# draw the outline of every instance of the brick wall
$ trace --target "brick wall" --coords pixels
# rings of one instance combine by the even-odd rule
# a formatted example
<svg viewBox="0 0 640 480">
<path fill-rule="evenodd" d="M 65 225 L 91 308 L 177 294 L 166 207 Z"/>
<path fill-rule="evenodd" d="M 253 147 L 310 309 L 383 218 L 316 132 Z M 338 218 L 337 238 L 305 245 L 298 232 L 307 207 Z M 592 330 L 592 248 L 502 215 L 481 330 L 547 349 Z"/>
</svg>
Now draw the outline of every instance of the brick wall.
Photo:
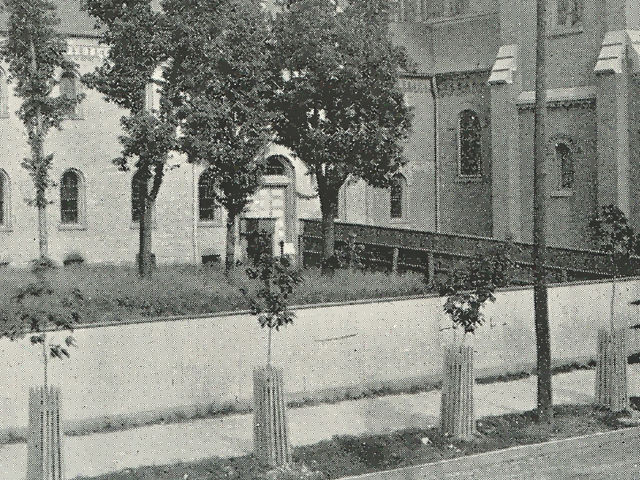
<svg viewBox="0 0 640 480">
<path fill-rule="evenodd" d="M 88 90 L 81 106 L 81 119 L 64 121 L 62 132 L 52 130 L 45 143 L 45 152 L 55 154 L 50 177 L 59 184 L 63 171 L 72 168 L 81 173 L 81 226 L 61 226 L 59 186 L 49 190 L 48 223 L 50 257 L 59 262 L 69 253 L 80 253 L 88 262 L 133 263 L 137 254 L 139 230 L 131 221 L 131 172 L 120 172 L 112 163 L 122 148 L 118 140 L 121 132 L 119 118 L 127 112 L 105 102 L 99 92 Z M 167 170 L 155 207 L 152 249 L 159 263 L 201 262 L 201 255 L 224 254 L 225 224 L 222 213 L 216 221 L 205 224 L 194 222 L 198 213 L 194 206 L 198 177 L 204 166 L 190 166 L 183 157 L 172 155 L 168 162 L 172 168 Z M 0 166 L 8 175 L 10 183 L 10 224 L 0 230 L 0 261 L 10 260 L 14 265 L 22 264 L 38 256 L 37 211 L 23 200 L 34 196 L 32 180 L 20 165 L 21 160 L 29 154 L 23 127 L 15 113 L 19 106 L 19 100 L 13 96 L 10 84 L 8 118 L 0 118 L 0 140 L 4 148 L 0 157 Z M 103 59 L 97 55 L 97 42 L 91 39 L 77 39 L 78 50 L 71 49 L 82 74 L 93 70 Z M 309 194 L 314 189 L 301 161 L 292 159 L 294 167 L 291 196 L 297 189 Z M 301 201 L 305 217 L 317 217 L 318 207 L 317 198 Z M 292 157 L 291 153 L 278 146 L 272 146 L 268 154 L 276 153 Z M 286 215 L 297 216 L 296 201 Z M 292 232 L 289 237 L 296 238 L 298 232 Z"/>
</svg>

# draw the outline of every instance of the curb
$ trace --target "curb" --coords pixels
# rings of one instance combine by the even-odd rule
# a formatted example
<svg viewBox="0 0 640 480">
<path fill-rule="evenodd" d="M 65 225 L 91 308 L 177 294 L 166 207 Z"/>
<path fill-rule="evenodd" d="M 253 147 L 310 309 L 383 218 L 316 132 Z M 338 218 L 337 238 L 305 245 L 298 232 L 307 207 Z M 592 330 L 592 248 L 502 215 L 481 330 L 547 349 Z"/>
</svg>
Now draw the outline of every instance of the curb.
<svg viewBox="0 0 640 480">
<path fill-rule="evenodd" d="M 423 470 L 428 469 L 436 472 L 439 467 L 452 464 L 456 462 L 470 462 L 496 457 L 497 462 L 511 461 L 527 456 L 526 450 L 557 450 L 556 446 L 564 444 L 579 443 L 580 441 L 596 439 L 605 436 L 635 436 L 640 438 L 640 427 L 636 426 L 610 431 L 590 434 L 545 442 L 515 446 L 504 449 L 491 451 L 413 466 L 369 473 L 355 476 L 341 477 L 337 480 L 364 480 L 368 479 L 401 480 L 410 480 L 420 478 L 428 478 Z"/>
</svg>

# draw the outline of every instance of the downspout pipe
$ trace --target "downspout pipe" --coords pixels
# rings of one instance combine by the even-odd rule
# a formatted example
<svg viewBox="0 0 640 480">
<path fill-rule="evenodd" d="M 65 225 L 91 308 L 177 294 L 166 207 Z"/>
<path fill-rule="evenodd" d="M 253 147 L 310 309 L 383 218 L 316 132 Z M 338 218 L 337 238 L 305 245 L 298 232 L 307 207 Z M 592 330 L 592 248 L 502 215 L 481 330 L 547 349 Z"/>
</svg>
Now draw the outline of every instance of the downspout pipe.
<svg viewBox="0 0 640 480">
<path fill-rule="evenodd" d="M 436 76 L 435 75 L 431 77 L 431 92 L 433 101 L 434 135 L 434 185 L 434 224 L 436 233 L 440 233 L 440 184 L 439 151 L 439 115 L 438 100 L 439 96 Z"/>
</svg>

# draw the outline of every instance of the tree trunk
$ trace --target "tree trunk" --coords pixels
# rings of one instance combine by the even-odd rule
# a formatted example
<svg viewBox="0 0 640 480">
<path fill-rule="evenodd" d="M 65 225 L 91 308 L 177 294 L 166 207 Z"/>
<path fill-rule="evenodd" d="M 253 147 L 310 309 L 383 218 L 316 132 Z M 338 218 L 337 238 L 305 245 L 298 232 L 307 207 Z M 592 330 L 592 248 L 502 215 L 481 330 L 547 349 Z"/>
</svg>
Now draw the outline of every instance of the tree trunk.
<svg viewBox="0 0 640 480">
<path fill-rule="evenodd" d="M 332 213 L 326 214 L 323 211 L 322 218 L 322 230 L 323 240 L 322 255 L 322 259 L 325 260 L 334 255 L 335 247 L 335 227 L 333 215 Z"/>
<path fill-rule="evenodd" d="M 329 179 L 325 175 L 322 166 L 316 166 L 315 170 L 318 187 L 318 191 L 322 216 L 322 234 L 323 238 L 322 253 L 322 261 L 326 260 L 335 254 L 335 229 L 334 220 L 337 212 L 338 202 L 338 193 L 339 189 L 329 183 Z"/>
<path fill-rule="evenodd" d="M 533 235 L 533 257 L 535 281 L 534 286 L 534 299 L 535 325 L 537 348 L 537 404 L 539 421 L 549 421 L 552 415 L 551 353 L 550 346 L 548 308 L 548 295 L 546 283 L 545 258 L 546 243 L 545 234 L 545 206 L 546 192 L 545 185 L 546 177 L 544 165 L 545 157 L 546 81 L 546 0 L 537 0 L 536 61 L 535 101 L 534 122 L 534 190 Z"/>
<path fill-rule="evenodd" d="M 225 272 L 229 273 L 233 267 L 235 263 L 235 252 L 236 242 L 235 227 L 236 223 L 237 215 L 228 212 L 226 226 L 226 240 L 225 263 Z"/>
<path fill-rule="evenodd" d="M 149 186 L 150 180 L 146 179 L 145 181 L 141 181 L 139 185 L 140 189 L 139 193 L 140 203 L 139 234 L 139 244 L 138 263 L 139 275 L 142 277 L 147 277 L 151 275 L 152 267 L 151 250 L 153 221 L 152 214 L 153 210 L 151 201 L 149 197 Z"/>
<path fill-rule="evenodd" d="M 36 193 L 36 204 L 38 212 L 38 228 L 39 250 L 40 258 L 44 258 L 48 256 L 48 237 L 46 207 L 47 203 L 46 198 L 46 188 L 48 184 L 48 167 L 44 155 L 44 131 L 42 114 L 40 105 L 36 103 L 35 119 L 36 123 L 32 138 L 30 139 L 34 178 Z M 30 44 L 31 64 L 34 71 L 37 71 L 37 64 L 34 40 L 30 37 Z"/>
<path fill-rule="evenodd" d="M 46 258 L 48 255 L 48 240 L 47 217 L 47 212 L 46 208 L 47 204 L 46 197 L 46 192 L 44 186 L 36 186 L 37 191 L 36 194 L 36 202 L 38 213 L 38 227 L 39 249 L 40 258 Z M 42 158 L 42 151 L 39 158 Z M 45 171 L 44 175 L 47 175 Z M 35 168 L 40 168 L 39 166 Z"/>
</svg>

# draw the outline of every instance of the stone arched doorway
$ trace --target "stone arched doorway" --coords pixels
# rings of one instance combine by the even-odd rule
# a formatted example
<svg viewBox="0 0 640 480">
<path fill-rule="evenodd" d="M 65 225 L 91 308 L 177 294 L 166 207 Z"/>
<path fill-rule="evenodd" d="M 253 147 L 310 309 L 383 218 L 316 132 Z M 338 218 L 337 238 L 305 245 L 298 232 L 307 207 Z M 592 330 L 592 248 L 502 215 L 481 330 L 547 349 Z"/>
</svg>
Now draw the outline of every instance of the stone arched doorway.
<svg viewBox="0 0 640 480">
<path fill-rule="evenodd" d="M 265 169 L 261 187 L 256 194 L 253 201 L 249 206 L 243 216 L 241 223 L 241 233 L 243 237 L 255 230 L 264 230 L 272 235 L 274 254 L 279 254 L 282 247 L 285 253 L 294 253 L 296 241 L 296 219 L 295 190 L 296 186 L 295 169 L 287 157 L 276 154 L 268 157 L 265 161 Z"/>
</svg>

